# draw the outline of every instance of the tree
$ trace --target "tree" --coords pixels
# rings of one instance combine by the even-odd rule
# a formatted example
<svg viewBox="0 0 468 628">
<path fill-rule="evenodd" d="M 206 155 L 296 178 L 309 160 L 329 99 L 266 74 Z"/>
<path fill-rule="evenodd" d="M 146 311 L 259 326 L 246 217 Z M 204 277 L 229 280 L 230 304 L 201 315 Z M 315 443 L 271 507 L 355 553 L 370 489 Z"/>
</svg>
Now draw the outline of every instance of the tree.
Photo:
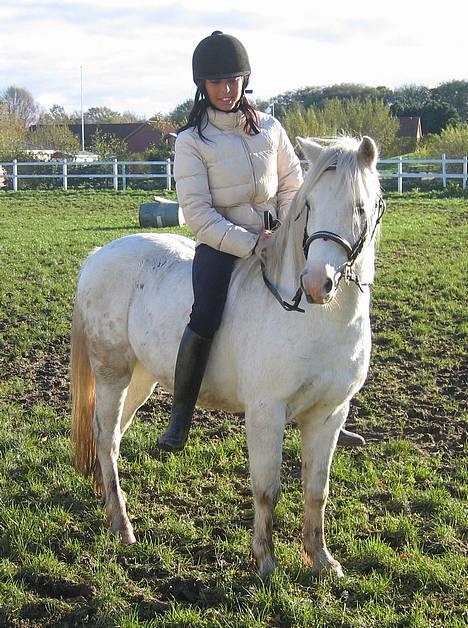
<svg viewBox="0 0 468 628">
<path fill-rule="evenodd" d="M 275 116 L 282 120 L 288 111 L 298 103 L 302 103 L 306 109 L 312 107 L 323 107 L 327 100 L 338 98 L 341 100 L 351 99 L 364 101 L 367 100 L 378 100 L 388 104 L 393 100 L 393 91 L 385 86 L 380 86 L 375 88 L 360 84 L 346 83 L 341 83 L 325 87 L 321 86 L 311 86 L 286 92 L 272 98 L 270 101 L 275 103 Z"/>
<path fill-rule="evenodd" d="M 25 127 L 17 122 L 16 119 L 6 115 L 0 115 L 0 161 L 10 161 L 15 158 L 20 159 L 24 156 L 25 158 L 25 141 L 26 131 Z"/>
<path fill-rule="evenodd" d="M 119 122 L 122 123 L 131 123 L 144 122 L 144 119 L 133 112 L 129 111 L 130 110 L 126 110 L 120 114 L 119 115 Z"/>
<path fill-rule="evenodd" d="M 321 103 L 321 87 L 307 87 L 302 89 L 294 90 L 282 93 L 269 100 L 275 103 L 275 117 L 283 120 L 284 117 L 287 111 L 296 106 L 302 104 L 307 109 L 313 106 L 316 107 Z"/>
<path fill-rule="evenodd" d="M 458 80 L 443 83 L 430 91 L 433 99 L 447 103 L 455 108 L 463 122 L 468 122 L 468 81 Z"/>
<path fill-rule="evenodd" d="M 321 93 L 321 102 L 323 103 L 325 100 L 337 98 L 341 100 L 351 99 L 364 101 L 373 100 L 380 100 L 386 103 L 393 97 L 393 91 L 383 86 L 381 86 L 376 88 L 367 86 L 361 84 L 343 83 L 322 88 Z"/>
<path fill-rule="evenodd" d="M 405 102 L 396 102 L 391 107 L 393 114 L 399 117 L 410 116 L 417 116 L 421 118 L 422 129 L 424 134 L 433 133 L 438 133 L 443 130 L 446 126 L 455 124 L 460 122 L 460 117 L 456 109 L 448 103 L 429 98 L 422 103 L 416 100 L 408 100 Z"/>
<path fill-rule="evenodd" d="M 439 157 L 443 153 L 452 158 L 460 158 L 468 154 L 468 123 L 455 125 L 450 125 L 442 131 L 439 135 L 435 134 L 425 138 L 425 152 L 430 155 Z"/>
<path fill-rule="evenodd" d="M 120 115 L 118 112 L 114 111 L 109 108 L 104 106 L 105 107 L 90 107 L 85 113 L 85 118 L 87 123 L 93 123 L 97 124 L 101 123 L 116 123 L 120 122 Z"/>
<path fill-rule="evenodd" d="M 343 100 L 335 98 L 326 101 L 322 108 L 318 107 L 306 108 L 302 105 L 296 106 L 284 116 L 283 123 L 290 138 L 294 139 L 297 135 L 317 137 L 334 136 L 342 132 L 355 136 L 369 135 L 379 143 L 382 154 L 389 151 L 393 145 L 399 125 L 398 120 L 392 116 L 390 108 L 381 101 L 370 99 L 363 100 L 357 99 L 351 99 Z"/>
<path fill-rule="evenodd" d="M 194 104 L 194 99 L 188 99 L 176 107 L 166 116 L 159 114 L 155 114 L 151 119 L 163 120 L 172 123 L 175 127 L 179 127 L 185 124 L 192 109 Z"/>
<path fill-rule="evenodd" d="M 424 104 L 421 113 L 421 119 L 422 129 L 424 134 L 433 133 L 439 133 L 448 126 L 458 124 L 461 120 L 456 108 L 446 102 L 436 101 L 431 99 Z"/>
<path fill-rule="evenodd" d="M 48 124 L 71 124 L 72 122 L 71 116 L 66 113 L 63 106 L 55 104 L 50 107 L 48 111 L 42 111 L 39 116 L 38 123 L 39 125 Z"/>
<path fill-rule="evenodd" d="M 132 112 L 127 110 L 122 113 L 114 111 L 107 107 L 90 107 L 84 114 L 86 123 L 95 123 L 99 124 L 106 123 L 130 123 L 143 122 L 142 117 Z M 61 105 L 55 104 L 46 112 L 42 112 L 39 117 L 39 124 L 75 124 L 81 122 L 81 112 L 77 111 L 67 114 Z"/>
<path fill-rule="evenodd" d="M 152 144 L 144 151 L 143 155 L 143 159 L 149 161 L 162 161 L 173 157 L 173 147 L 169 144 L 158 145 Z"/>
<path fill-rule="evenodd" d="M 28 133 L 28 143 L 35 148 L 50 149 L 70 154 L 74 154 L 80 150 L 80 143 L 77 137 L 70 130 L 67 126 L 58 124 L 39 125 Z"/>
<path fill-rule="evenodd" d="M 406 85 L 394 90 L 392 101 L 392 111 L 397 115 L 396 111 L 400 108 L 404 109 L 410 107 L 421 108 L 426 101 L 431 98 L 431 94 L 429 88 L 419 85 Z"/>
<path fill-rule="evenodd" d="M 15 86 L 10 86 L 5 90 L 0 98 L 2 103 L 2 107 L 6 112 L 7 115 L 25 128 L 29 127 L 37 121 L 39 111 L 39 107 L 31 94 L 27 89 Z"/>
<path fill-rule="evenodd" d="M 103 133 L 99 128 L 94 135 L 91 147 L 91 151 L 99 155 L 100 158 L 116 158 L 120 160 L 128 158 L 128 147 L 126 141 L 115 136 L 109 133 Z"/>
<path fill-rule="evenodd" d="M 283 123 L 288 135 L 293 142 L 296 137 L 321 137 L 336 134 L 335 126 L 324 119 L 319 109 L 315 107 L 306 108 L 301 102 L 291 107 L 283 119 Z"/>
</svg>

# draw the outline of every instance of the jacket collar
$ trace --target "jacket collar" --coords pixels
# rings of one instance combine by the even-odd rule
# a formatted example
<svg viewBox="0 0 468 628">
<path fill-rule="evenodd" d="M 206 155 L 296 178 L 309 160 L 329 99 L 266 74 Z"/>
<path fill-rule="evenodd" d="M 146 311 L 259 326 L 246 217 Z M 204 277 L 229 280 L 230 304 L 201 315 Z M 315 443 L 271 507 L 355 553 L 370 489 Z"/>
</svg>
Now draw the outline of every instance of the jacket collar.
<svg viewBox="0 0 468 628">
<path fill-rule="evenodd" d="M 231 112 L 223 112 L 208 106 L 207 112 L 208 120 L 212 125 L 221 130 L 243 129 L 245 121 L 245 116 L 241 111 Z"/>
</svg>

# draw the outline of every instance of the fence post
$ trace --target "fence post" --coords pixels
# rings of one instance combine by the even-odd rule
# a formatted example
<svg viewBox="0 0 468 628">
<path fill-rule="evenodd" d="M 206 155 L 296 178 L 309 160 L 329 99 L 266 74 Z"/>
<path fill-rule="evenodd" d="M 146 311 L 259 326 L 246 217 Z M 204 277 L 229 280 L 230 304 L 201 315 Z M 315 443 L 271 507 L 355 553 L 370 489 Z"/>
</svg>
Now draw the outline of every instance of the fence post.
<svg viewBox="0 0 468 628">
<path fill-rule="evenodd" d="M 465 155 L 463 163 L 463 173 L 462 186 L 464 190 L 467 188 L 468 170 L 468 156 L 466 155 Z"/>
<path fill-rule="evenodd" d="M 113 163 L 113 186 L 114 190 L 118 190 L 118 163 L 117 158 L 114 158 Z"/>
<path fill-rule="evenodd" d="M 446 167 L 446 153 L 442 154 L 442 176 L 443 188 L 446 188 L 447 186 L 447 176 Z"/>
<path fill-rule="evenodd" d="M 124 163 L 122 163 L 122 189 L 125 190 L 126 190 L 126 164 Z"/>
<path fill-rule="evenodd" d="M 68 175 L 67 160 L 68 159 L 64 158 L 62 168 L 63 185 L 63 189 L 66 191 L 68 188 L 68 181 L 67 177 Z"/>
<path fill-rule="evenodd" d="M 403 159 L 401 155 L 398 158 L 398 193 L 402 194 L 403 188 Z"/>
<path fill-rule="evenodd" d="M 166 164 L 166 187 L 167 191 L 172 189 L 171 176 L 171 159 L 167 157 Z"/>
<path fill-rule="evenodd" d="M 13 186 L 13 191 L 18 191 L 18 164 L 17 159 L 13 159 L 13 168 L 12 172 Z"/>
</svg>

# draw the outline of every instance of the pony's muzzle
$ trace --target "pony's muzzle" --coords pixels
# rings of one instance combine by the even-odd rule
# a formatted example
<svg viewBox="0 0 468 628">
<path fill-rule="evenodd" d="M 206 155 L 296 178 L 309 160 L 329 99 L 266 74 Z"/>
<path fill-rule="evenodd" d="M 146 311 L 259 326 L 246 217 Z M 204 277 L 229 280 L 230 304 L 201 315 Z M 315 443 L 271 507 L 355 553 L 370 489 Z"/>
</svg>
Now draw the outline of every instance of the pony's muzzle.
<svg viewBox="0 0 468 628">
<path fill-rule="evenodd" d="M 308 303 L 313 304 L 318 304 L 323 305 L 329 303 L 333 298 L 335 294 L 337 285 L 335 281 L 335 276 L 327 276 L 320 278 L 314 278 L 311 272 L 303 272 L 300 277 L 300 285 Z"/>
</svg>

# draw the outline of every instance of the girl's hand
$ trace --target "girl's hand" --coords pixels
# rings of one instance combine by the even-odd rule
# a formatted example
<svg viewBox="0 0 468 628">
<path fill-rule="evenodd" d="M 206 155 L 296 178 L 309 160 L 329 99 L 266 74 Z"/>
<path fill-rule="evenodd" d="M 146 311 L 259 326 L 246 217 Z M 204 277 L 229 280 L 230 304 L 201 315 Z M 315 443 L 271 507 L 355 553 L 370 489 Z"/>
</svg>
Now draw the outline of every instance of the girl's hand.
<svg viewBox="0 0 468 628">
<path fill-rule="evenodd" d="M 272 237 L 274 233 L 270 230 L 263 229 L 260 233 L 256 244 L 254 249 L 254 253 L 262 260 L 263 260 L 267 249 L 273 244 L 274 240 Z"/>
</svg>

